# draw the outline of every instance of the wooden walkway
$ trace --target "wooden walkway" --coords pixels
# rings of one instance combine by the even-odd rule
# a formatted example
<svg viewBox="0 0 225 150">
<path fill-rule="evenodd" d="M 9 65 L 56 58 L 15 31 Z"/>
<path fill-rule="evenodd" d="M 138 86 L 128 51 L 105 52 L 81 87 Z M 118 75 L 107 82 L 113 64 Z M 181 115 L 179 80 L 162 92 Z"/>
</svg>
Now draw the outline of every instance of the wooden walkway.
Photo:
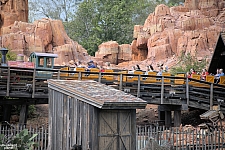
<svg viewBox="0 0 225 150">
<path fill-rule="evenodd" d="M 1 98 L 0 105 L 5 104 L 44 104 L 48 103 L 48 85 L 46 79 L 77 80 L 95 80 L 102 83 L 124 91 L 131 94 L 141 98 L 151 104 L 165 105 L 182 106 L 182 108 L 186 108 L 191 107 L 200 109 L 209 110 L 213 106 L 218 104 L 218 100 L 225 100 L 225 86 L 223 85 L 215 84 L 211 82 L 206 82 L 194 79 L 188 79 L 183 77 L 165 76 L 156 76 L 136 74 L 129 74 L 118 72 L 107 72 L 103 73 L 95 72 L 83 72 L 69 71 L 57 70 L 35 69 L 20 68 L 6 67 L 0 66 L 0 96 Z M 225 103 L 221 102 L 221 109 L 224 114 L 225 112 Z M 10 99 L 5 100 L 5 97 L 10 97 Z"/>
</svg>

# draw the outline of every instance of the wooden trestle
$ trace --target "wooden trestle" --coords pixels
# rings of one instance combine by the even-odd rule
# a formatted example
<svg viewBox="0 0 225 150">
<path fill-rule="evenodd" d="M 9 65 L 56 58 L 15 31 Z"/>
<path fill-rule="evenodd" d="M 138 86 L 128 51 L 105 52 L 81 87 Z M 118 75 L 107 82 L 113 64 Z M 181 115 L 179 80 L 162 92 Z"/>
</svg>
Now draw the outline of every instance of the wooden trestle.
<svg viewBox="0 0 225 150">
<path fill-rule="evenodd" d="M 160 119 L 164 119 L 167 126 L 170 126 L 172 121 L 171 116 L 171 111 L 174 111 L 174 125 L 179 127 L 181 120 L 181 110 L 189 109 L 189 107 L 206 110 L 212 109 L 213 105 L 218 105 L 218 99 L 225 99 L 225 87 L 224 83 L 216 84 L 212 81 L 207 82 L 198 80 L 197 78 L 188 79 L 181 75 L 171 76 L 167 73 L 162 76 L 157 76 L 154 74 L 144 75 L 140 73 L 129 74 L 125 71 L 118 72 L 114 72 L 111 70 L 104 72 L 84 72 L 84 70 L 70 71 L 67 69 L 55 70 L 37 69 L 8 67 L 0 66 L 0 104 L 4 109 L 3 121 L 9 121 L 10 114 L 11 110 L 10 105 L 22 105 L 22 108 L 20 118 L 20 123 L 26 123 L 26 114 L 22 115 L 22 114 L 27 112 L 27 106 L 33 104 L 48 104 L 48 86 L 47 79 L 49 79 L 49 73 L 51 79 L 68 80 L 94 80 L 123 91 L 138 97 L 144 100 L 149 104 L 154 104 L 159 105 Z M 221 111 L 225 114 L 225 103 L 221 103 Z M 36 76 L 42 74 L 41 76 Z"/>
</svg>

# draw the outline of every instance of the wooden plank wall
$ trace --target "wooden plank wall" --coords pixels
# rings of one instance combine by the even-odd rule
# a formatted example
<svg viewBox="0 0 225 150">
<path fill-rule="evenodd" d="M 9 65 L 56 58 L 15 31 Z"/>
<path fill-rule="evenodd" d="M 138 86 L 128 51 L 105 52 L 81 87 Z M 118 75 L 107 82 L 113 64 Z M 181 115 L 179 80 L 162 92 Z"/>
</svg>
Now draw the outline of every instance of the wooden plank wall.
<svg viewBox="0 0 225 150">
<path fill-rule="evenodd" d="M 99 138 L 99 149 L 104 150 L 109 150 L 107 149 L 114 150 L 135 150 L 136 144 L 136 111 L 134 110 L 101 110 L 99 114 L 99 134 L 98 132 Z"/>
<path fill-rule="evenodd" d="M 82 149 L 98 149 L 98 137 L 97 133 L 98 121 L 98 116 L 99 110 L 95 107 L 83 102 L 78 99 L 64 94 L 51 89 L 49 89 L 49 141 L 48 150 L 55 150 L 70 149 L 73 145 L 77 144 L 78 145 L 82 145 Z"/>
</svg>

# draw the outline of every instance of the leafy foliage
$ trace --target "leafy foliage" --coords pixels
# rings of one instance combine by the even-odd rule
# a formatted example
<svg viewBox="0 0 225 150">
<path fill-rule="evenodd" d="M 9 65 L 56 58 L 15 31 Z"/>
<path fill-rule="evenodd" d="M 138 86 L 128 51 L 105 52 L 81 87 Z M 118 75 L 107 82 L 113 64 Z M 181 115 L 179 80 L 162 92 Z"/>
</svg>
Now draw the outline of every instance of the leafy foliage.
<svg viewBox="0 0 225 150">
<path fill-rule="evenodd" d="M 115 0 L 45 0 L 47 1 L 39 0 L 29 0 L 29 20 L 32 21 L 38 18 L 38 15 L 40 18 L 45 17 L 55 19 L 59 19 L 63 21 L 67 32 L 70 38 L 76 41 L 80 44 L 86 49 L 90 55 L 94 55 L 97 50 L 99 45 L 104 42 L 112 40 L 116 41 L 120 44 L 131 43 L 133 38 L 133 31 L 134 25 L 139 24 L 143 24 L 150 13 L 154 11 L 157 5 L 163 3 L 167 5 L 171 5 L 176 4 L 183 0 L 119 0 L 121 1 Z"/>
<path fill-rule="evenodd" d="M 23 130 L 19 133 L 14 136 L 8 137 L 4 136 L 6 135 L 0 134 L 0 142 L 2 146 L 1 145 L 0 150 L 4 150 L 4 144 L 5 146 L 10 145 L 17 145 L 15 146 L 19 149 L 17 150 L 32 150 L 33 148 L 34 147 L 38 145 L 36 143 L 32 141 L 37 135 L 37 134 L 30 135 L 28 131 L 28 129 L 25 129 Z"/>
<path fill-rule="evenodd" d="M 58 19 L 63 21 L 67 21 L 71 19 L 72 14 L 74 14 L 76 7 L 82 0 L 44 0 L 29 0 L 29 22 L 33 22 L 35 20 L 39 18 L 48 17 L 46 18 Z"/>
<path fill-rule="evenodd" d="M 8 50 L 8 54 L 7 52 L 6 57 L 7 61 L 15 61 L 17 59 L 17 55 L 10 50 Z M 2 55 L 0 52 L 0 57 L 1 59 Z"/>
<path fill-rule="evenodd" d="M 152 3 L 149 3 L 149 0 L 124 0 L 120 1 L 102 0 L 90 0 L 88 1 L 84 1 L 80 4 L 72 21 L 65 23 L 65 27 L 68 34 L 72 39 L 79 42 L 82 46 L 88 50 L 89 54 L 94 55 L 98 48 L 98 45 L 104 42 L 112 40 L 116 41 L 120 44 L 125 43 L 130 43 L 132 40 L 133 32 L 133 28 L 135 24 L 143 23 L 147 16 L 153 9 L 148 9 Z M 138 14 L 141 13 L 141 15 Z"/>
<path fill-rule="evenodd" d="M 184 73 L 188 72 L 192 68 L 193 68 L 197 71 L 200 71 L 206 67 L 208 63 L 206 57 L 200 61 L 196 58 L 198 57 L 193 56 L 189 53 L 185 55 L 186 54 L 182 53 L 178 60 L 178 62 L 176 66 L 172 67 L 170 71 L 172 73 L 170 74 L 175 74 L 183 72 Z"/>
</svg>

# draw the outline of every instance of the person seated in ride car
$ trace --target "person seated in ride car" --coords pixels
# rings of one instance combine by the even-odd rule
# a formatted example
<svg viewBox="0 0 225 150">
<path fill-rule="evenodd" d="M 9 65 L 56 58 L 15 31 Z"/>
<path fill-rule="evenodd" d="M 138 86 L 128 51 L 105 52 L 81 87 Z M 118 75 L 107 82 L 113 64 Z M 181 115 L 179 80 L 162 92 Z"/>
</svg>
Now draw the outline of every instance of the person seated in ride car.
<svg viewBox="0 0 225 150">
<path fill-rule="evenodd" d="M 224 76 L 224 74 L 223 69 L 219 69 L 219 70 L 218 74 L 215 75 L 215 79 L 216 79 L 215 83 L 219 83 L 220 81 L 220 77 L 223 76 Z"/>
<path fill-rule="evenodd" d="M 201 80 L 206 80 L 206 76 L 209 75 L 208 71 L 206 69 L 202 69 L 201 78 Z"/>
<path fill-rule="evenodd" d="M 96 66 L 95 66 L 93 61 L 92 60 L 89 62 L 88 63 L 87 69 L 89 70 L 91 68 L 96 68 Z"/>
<path fill-rule="evenodd" d="M 192 75 L 197 73 L 195 72 L 194 68 L 191 68 L 190 70 L 190 74 L 191 76 L 190 77 L 192 78 Z"/>
<path fill-rule="evenodd" d="M 163 71 L 163 67 L 159 67 L 159 71 L 157 72 L 157 76 L 162 76 Z M 161 78 L 156 78 L 157 80 L 161 80 Z"/>
<path fill-rule="evenodd" d="M 186 73 L 186 77 L 188 78 L 191 78 L 191 75 L 189 71 Z"/>
<path fill-rule="evenodd" d="M 224 76 L 223 69 L 217 69 L 217 74 L 215 75 L 215 79 L 219 79 L 221 77 L 219 76 Z"/>
</svg>

